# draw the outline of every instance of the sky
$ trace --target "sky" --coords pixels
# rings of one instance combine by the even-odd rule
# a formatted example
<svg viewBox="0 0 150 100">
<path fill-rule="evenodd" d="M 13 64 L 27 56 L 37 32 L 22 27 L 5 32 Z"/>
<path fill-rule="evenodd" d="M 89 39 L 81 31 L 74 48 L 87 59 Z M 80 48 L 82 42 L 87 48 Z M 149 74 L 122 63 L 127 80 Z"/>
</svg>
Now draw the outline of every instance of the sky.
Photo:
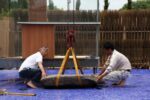
<svg viewBox="0 0 150 100">
<path fill-rule="evenodd" d="M 96 10 L 97 8 L 97 0 L 81 0 L 81 4 L 80 9 L 83 10 Z M 127 3 L 127 0 L 109 0 L 109 4 L 110 4 L 108 9 L 111 10 L 118 10 L 123 7 L 123 5 Z M 57 6 L 59 8 L 66 10 L 67 8 L 67 0 L 53 0 L 55 6 Z M 100 10 L 103 10 L 104 2 L 104 0 L 100 0 Z M 73 2 L 72 4 L 73 0 L 71 0 L 70 9 L 73 9 Z M 136 0 L 132 0 L 134 1 Z"/>
</svg>

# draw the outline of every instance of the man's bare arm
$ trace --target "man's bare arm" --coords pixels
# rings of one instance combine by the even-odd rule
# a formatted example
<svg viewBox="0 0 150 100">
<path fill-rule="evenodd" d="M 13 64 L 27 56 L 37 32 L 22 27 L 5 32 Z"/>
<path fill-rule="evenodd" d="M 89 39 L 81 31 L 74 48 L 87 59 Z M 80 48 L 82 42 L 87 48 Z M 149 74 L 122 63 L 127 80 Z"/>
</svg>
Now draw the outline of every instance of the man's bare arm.
<svg viewBox="0 0 150 100">
<path fill-rule="evenodd" d="M 105 72 L 106 68 L 102 68 L 100 73 L 99 76 Z"/>
<path fill-rule="evenodd" d="M 46 72 L 43 66 L 42 62 L 38 62 L 38 65 L 42 73 L 42 77 L 45 77 L 46 76 Z"/>
<path fill-rule="evenodd" d="M 108 73 L 106 71 L 104 72 L 100 75 L 98 76 L 97 81 L 100 81 L 103 77 L 107 75 Z"/>
</svg>

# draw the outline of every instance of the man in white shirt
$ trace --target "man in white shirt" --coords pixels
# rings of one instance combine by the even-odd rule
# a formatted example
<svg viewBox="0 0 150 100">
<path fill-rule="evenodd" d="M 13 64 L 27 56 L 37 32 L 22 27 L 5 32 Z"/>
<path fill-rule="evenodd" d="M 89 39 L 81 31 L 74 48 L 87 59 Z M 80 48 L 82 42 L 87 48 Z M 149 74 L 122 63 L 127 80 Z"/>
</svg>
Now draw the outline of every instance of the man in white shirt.
<svg viewBox="0 0 150 100">
<path fill-rule="evenodd" d="M 107 41 L 104 45 L 104 48 L 106 53 L 108 57 L 103 69 L 102 70 L 98 77 L 97 81 L 98 83 L 102 83 L 108 86 L 113 85 L 123 86 L 126 80 L 130 74 L 131 69 L 131 65 L 130 62 L 126 56 L 125 56 L 121 53 L 114 49 L 114 47 L 112 43 L 108 42 Z"/>
<path fill-rule="evenodd" d="M 20 68 L 19 69 L 19 74 L 20 78 L 22 78 L 27 82 L 25 82 L 27 86 L 31 87 L 32 88 L 37 88 L 35 84 L 33 83 L 36 82 L 40 82 L 41 78 L 46 76 L 46 72 L 42 64 L 43 60 L 43 56 L 45 56 L 47 52 L 48 48 L 44 47 L 43 47 L 39 49 L 39 51 L 34 54 L 31 55 L 25 59 L 23 63 L 22 63 Z"/>
</svg>

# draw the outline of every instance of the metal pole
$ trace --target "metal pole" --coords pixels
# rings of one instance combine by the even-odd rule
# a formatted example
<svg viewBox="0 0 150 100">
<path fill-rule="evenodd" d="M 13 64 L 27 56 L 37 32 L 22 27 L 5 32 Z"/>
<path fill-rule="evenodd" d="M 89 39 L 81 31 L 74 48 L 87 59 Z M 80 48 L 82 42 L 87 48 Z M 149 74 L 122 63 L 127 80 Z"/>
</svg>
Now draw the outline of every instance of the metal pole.
<svg viewBox="0 0 150 100">
<path fill-rule="evenodd" d="M 68 17 L 68 23 L 70 21 L 69 16 L 70 6 L 71 0 L 67 0 L 67 5 Z"/>
<path fill-rule="evenodd" d="M 100 18 L 99 17 L 99 0 L 97 0 L 97 21 L 98 23 Z"/>
<path fill-rule="evenodd" d="M 100 63 L 99 50 L 99 44 L 100 30 L 100 25 L 98 23 L 96 31 L 96 59 L 98 60 L 98 64 L 96 68 L 95 69 L 94 73 L 98 72 L 97 71 L 98 66 L 99 68 Z M 97 20 L 95 21 L 99 22 L 100 20 L 100 19 L 99 12 L 100 14 L 99 9 L 99 0 L 97 0 Z"/>
<path fill-rule="evenodd" d="M 74 29 L 74 24 L 75 20 L 74 16 L 75 10 L 75 0 L 73 0 L 73 27 Z"/>
<path fill-rule="evenodd" d="M 68 25 L 67 26 L 67 30 L 69 30 L 69 26 L 70 18 L 69 14 L 70 12 L 70 6 L 71 0 L 67 0 L 67 19 Z"/>
</svg>

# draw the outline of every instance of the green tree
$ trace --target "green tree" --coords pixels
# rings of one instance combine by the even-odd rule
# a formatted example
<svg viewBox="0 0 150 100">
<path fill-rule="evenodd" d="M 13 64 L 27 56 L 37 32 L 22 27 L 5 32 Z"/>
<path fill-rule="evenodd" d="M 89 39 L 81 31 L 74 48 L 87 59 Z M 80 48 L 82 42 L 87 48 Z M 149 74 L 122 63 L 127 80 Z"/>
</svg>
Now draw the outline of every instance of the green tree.
<svg viewBox="0 0 150 100">
<path fill-rule="evenodd" d="M 142 1 L 138 1 L 132 2 L 132 9 L 150 9 L 150 0 L 146 0 Z M 122 9 L 128 9 L 128 4 L 125 4 Z"/>
<path fill-rule="evenodd" d="M 108 0 L 104 0 L 104 10 L 108 10 L 109 5 L 109 1 Z"/>
<path fill-rule="evenodd" d="M 26 0 L 11 0 L 10 3 L 10 9 L 16 9 L 20 8 L 23 9 L 27 9 L 28 7 L 28 1 Z"/>
<path fill-rule="evenodd" d="M 0 13 L 7 12 L 9 9 L 9 0 L 1 0 L 0 3 Z"/>
<path fill-rule="evenodd" d="M 13 9 L 19 8 L 18 1 L 11 1 L 10 4 L 10 8 Z"/>
<path fill-rule="evenodd" d="M 22 9 L 27 9 L 28 7 L 28 0 L 0 0 L 0 15 L 3 16 L 7 16 L 8 15 L 15 9 L 21 8 Z"/>
<path fill-rule="evenodd" d="M 79 11 L 80 10 L 81 2 L 82 1 L 78 0 L 76 2 L 76 10 Z"/>
<path fill-rule="evenodd" d="M 18 4 L 19 8 L 26 9 L 28 8 L 28 1 L 26 0 L 18 0 Z"/>
<path fill-rule="evenodd" d="M 132 0 L 128 0 L 128 9 L 132 9 Z"/>
<path fill-rule="evenodd" d="M 54 0 L 49 0 L 49 10 L 53 10 L 55 7 L 53 1 Z"/>
</svg>

